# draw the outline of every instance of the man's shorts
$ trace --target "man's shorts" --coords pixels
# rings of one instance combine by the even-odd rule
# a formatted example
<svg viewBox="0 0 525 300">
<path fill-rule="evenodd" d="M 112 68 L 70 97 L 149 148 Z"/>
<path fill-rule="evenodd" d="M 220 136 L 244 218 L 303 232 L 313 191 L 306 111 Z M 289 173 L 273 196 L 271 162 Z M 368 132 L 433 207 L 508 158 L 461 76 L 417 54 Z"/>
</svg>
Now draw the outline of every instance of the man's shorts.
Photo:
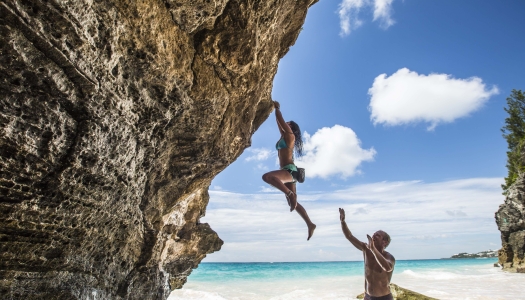
<svg viewBox="0 0 525 300">
<path fill-rule="evenodd" d="M 393 294 L 389 294 L 384 296 L 377 297 L 371 296 L 365 293 L 365 295 L 364 300 L 394 300 L 394 299 L 392 295 Z"/>
</svg>

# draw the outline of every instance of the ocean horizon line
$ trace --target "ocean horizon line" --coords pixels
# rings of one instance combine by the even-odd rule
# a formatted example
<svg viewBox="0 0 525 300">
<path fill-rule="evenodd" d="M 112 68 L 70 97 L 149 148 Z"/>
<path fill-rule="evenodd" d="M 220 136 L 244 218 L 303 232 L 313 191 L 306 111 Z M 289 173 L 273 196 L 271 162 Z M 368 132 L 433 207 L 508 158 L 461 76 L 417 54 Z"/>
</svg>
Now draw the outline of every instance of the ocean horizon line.
<svg viewBox="0 0 525 300">
<path fill-rule="evenodd" d="M 263 261 L 241 262 L 226 262 L 228 261 L 220 262 L 202 262 L 199 264 L 245 264 L 256 263 L 265 264 L 288 263 L 326 263 L 349 262 L 363 262 L 363 260 L 357 260 L 353 261 L 277 261 L 273 262 Z M 396 259 L 396 262 L 405 261 L 422 261 L 443 260 L 478 260 L 483 259 L 481 260 L 499 259 L 496 257 L 480 257 L 478 258 L 439 258 L 417 259 Z"/>
</svg>

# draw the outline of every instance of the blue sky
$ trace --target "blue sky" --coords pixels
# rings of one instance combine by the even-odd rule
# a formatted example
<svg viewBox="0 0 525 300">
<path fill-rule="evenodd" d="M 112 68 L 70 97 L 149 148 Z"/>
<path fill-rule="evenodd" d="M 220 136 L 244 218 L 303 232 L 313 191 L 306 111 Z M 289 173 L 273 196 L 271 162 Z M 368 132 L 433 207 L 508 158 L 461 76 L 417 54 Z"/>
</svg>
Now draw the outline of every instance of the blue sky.
<svg viewBox="0 0 525 300">
<path fill-rule="evenodd" d="M 362 256 L 343 238 L 338 221 L 338 207 L 346 208 L 350 229 L 361 239 L 379 229 L 389 232 L 393 239 L 389 250 L 399 259 L 443 258 L 459 252 L 476 252 L 501 247 L 500 240 L 493 214 L 503 201 L 500 185 L 506 173 L 506 143 L 499 132 L 506 116 L 503 108 L 512 89 L 525 89 L 525 38 L 525 1 L 349 0 L 336 1 L 322 0 L 310 8 L 302 31 L 296 43 L 281 61 L 274 82 L 272 97 L 279 102 L 285 119 L 297 121 L 306 137 L 307 156 L 295 164 L 306 168 L 306 182 L 298 185 L 298 198 L 318 227 L 312 240 L 306 242 L 306 226 L 296 213 L 289 213 L 284 196 L 260 180 L 263 173 L 278 168 L 274 145 L 279 136 L 273 113 L 253 136 L 252 145 L 231 165 L 214 179 L 210 188 L 210 201 L 205 219 L 226 243 L 221 251 L 207 256 L 206 261 L 300 261 L 359 260 Z"/>
</svg>

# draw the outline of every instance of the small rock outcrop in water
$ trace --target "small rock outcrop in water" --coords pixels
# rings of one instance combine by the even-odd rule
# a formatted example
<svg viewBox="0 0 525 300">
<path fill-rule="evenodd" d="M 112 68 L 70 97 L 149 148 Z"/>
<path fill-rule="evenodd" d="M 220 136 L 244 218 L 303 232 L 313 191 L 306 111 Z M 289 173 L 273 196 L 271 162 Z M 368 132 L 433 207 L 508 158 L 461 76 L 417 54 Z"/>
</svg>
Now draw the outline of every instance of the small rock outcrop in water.
<svg viewBox="0 0 525 300">
<path fill-rule="evenodd" d="M 516 181 L 511 185 L 507 191 L 506 198 L 503 204 L 499 208 L 495 215 L 496 222 L 501 233 L 502 247 L 499 251 L 498 255 L 499 259 L 499 263 L 503 266 L 503 269 L 513 272 L 525 273 L 525 260 L 524 256 L 525 252 L 525 174 L 520 174 Z"/>
<path fill-rule="evenodd" d="M 198 222 L 205 212 L 209 197 L 207 191 L 212 178 L 235 160 L 250 143 L 251 136 L 272 111 L 271 90 L 278 63 L 298 37 L 308 9 L 317 0 L 283 0 L 267 1 L 245 0 L 113 0 L 99 1 L 77 0 L 1 0 L 0 10 L 0 293 L 3 299 L 166 299 L 172 289 L 182 287 L 191 271 L 207 254 L 220 249 L 222 242 L 209 225 Z"/>
<path fill-rule="evenodd" d="M 412 291 L 401 287 L 395 284 L 391 283 L 390 286 L 390 290 L 394 299 L 395 300 L 438 300 L 435 298 L 429 297 Z M 364 292 L 356 297 L 358 299 L 364 299 Z"/>
</svg>

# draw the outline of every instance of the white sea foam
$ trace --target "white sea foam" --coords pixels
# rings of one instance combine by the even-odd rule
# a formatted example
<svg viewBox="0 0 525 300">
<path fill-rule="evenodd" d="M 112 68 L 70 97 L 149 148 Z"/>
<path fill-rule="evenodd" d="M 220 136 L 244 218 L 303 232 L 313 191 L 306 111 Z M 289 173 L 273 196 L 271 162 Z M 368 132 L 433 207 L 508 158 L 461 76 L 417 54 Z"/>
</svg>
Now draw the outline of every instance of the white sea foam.
<svg viewBox="0 0 525 300">
<path fill-rule="evenodd" d="M 405 275 L 411 277 L 413 277 L 419 279 L 425 279 L 444 280 L 450 280 L 458 278 L 462 276 L 460 275 L 448 272 L 433 272 L 417 273 L 411 270 L 406 270 L 401 273 L 401 275 Z M 463 275 L 464 276 L 469 276 L 467 275 Z"/>
<path fill-rule="evenodd" d="M 495 300 L 499 299 L 503 300 L 510 299 L 525 299 L 525 294 L 523 289 L 525 278 L 522 274 L 507 273 L 500 270 L 489 265 L 476 266 L 454 270 L 406 270 L 395 276 L 393 282 L 401 286 L 435 298 L 446 300 L 481 300 L 488 299 Z"/>
<path fill-rule="evenodd" d="M 283 300 L 302 299 L 309 300 L 354 299 L 351 297 L 357 295 L 363 292 L 363 284 L 362 279 L 357 276 L 341 277 L 336 278 L 330 277 L 313 280 L 309 279 L 301 280 L 293 280 L 281 278 L 277 280 L 263 281 L 233 282 L 227 285 L 209 282 L 188 282 L 183 289 L 172 292 L 168 300 L 183 299 L 183 300 L 198 299 L 217 299 L 240 300 L 248 299 L 252 300 Z M 199 294 L 193 293 L 185 293 L 188 289 L 192 291 L 199 291 L 206 292 L 201 298 Z M 209 297 L 212 295 L 222 298 L 204 298 L 204 296 Z"/>
<path fill-rule="evenodd" d="M 215 292 L 211 292 L 199 291 L 185 288 L 185 289 L 175 292 L 177 293 L 172 293 L 168 299 L 172 300 L 177 299 L 184 299 L 191 300 L 195 299 L 204 300 L 223 300 L 227 299 Z"/>
</svg>

